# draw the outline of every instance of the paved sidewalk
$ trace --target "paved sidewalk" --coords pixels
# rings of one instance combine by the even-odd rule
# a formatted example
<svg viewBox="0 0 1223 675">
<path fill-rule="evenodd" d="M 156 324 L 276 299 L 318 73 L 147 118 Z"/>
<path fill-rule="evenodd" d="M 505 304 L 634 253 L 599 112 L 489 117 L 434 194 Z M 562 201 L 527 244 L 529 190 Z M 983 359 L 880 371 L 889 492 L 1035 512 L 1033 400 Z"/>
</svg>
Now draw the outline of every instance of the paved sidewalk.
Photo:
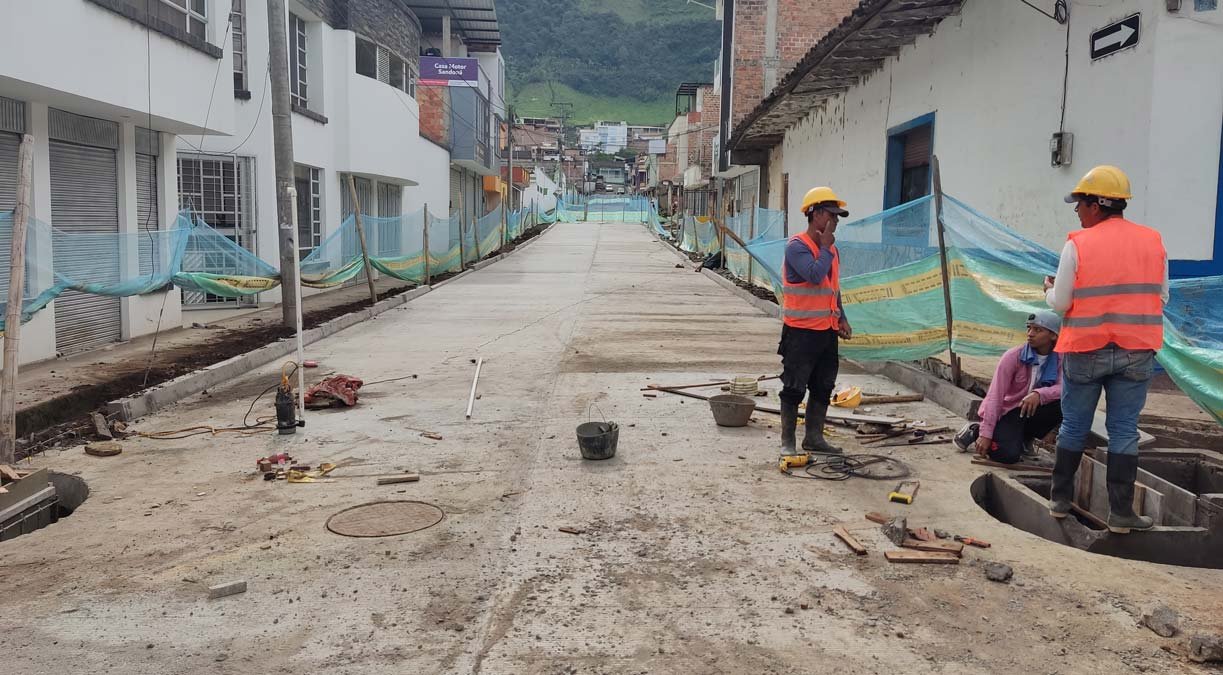
<svg viewBox="0 0 1223 675">
<path fill-rule="evenodd" d="M 998 523 L 973 502 L 968 485 L 981 473 L 946 445 L 891 449 L 923 483 L 915 504 L 904 507 L 885 501 L 891 484 L 856 479 L 844 482 L 803 481 L 777 472 L 775 419 L 761 412 L 746 429 L 718 428 L 702 402 L 665 395 L 645 399 L 639 387 L 776 372 L 779 325 L 702 275 L 675 266 L 677 259 L 638 224 L 558 224 L 528 249 L 308 348 L 324 369 L 373 380 L 419 376 L 367 388 L 354 409 L 313 413 L 296 436 L 200 436 L 174 441 L 131 440 L 117 458 L 92 458 L 77 450 L 35 458 L 33 465 L 80 473 L 93 491 L 81 509 L 54 526 L 0 545 L 0 634 L 5 636 L 4 664 L 14 673 L 590 673 L 1086 673 L 1191 672 L 1152 632 L 1135 627 L 1136 615 L 1161 601 L 1175 607 L 1193 630 L 1223 632 L 1223 571 L 1167 567 L 1084 554 Z M 990 539 L 990 550 L 969 549 L 960 566 L 888 564 L 879 552 L 890 547 L 864 511 L 904 512 L 913 522 Z M 143 432 L 239 423 L 254 396 L 277 380 L 278 364 L 137 422 Z M 446 518 L 431 529 L 392 538 L 346 539 L 324 529 L 329 515 L 375 500 L 423 500 L 443 508 Z M 264 483 L 255 472 L 255 459 L 281 450 L 305 462 L 344 461 L 331 483 Z M 580 460 L 573 436 L 576 423 L 604 416 L 621 424 L 618 456 L 602 463 Z M 940 425 L 956 421 L 946 411 L 925 402 L 888 407 L 887 411 Z M 1016 569 L 1012 584 L 987 582 L 978 561 L 1005 561 Z M 830 532 L 843 523 L 872 550 L 855 557 Z M 904 391 L 879 377 L 845 373 L 840 381 L 877 391 Z M 463 416 L 476 357 L 485 358 L 472 420 Z M 243 578 L 245 594 L 208 601 L 207 586 Z M 419 483 L 376 487 L 374 475 L 419 471 Z M 441 433 L 444 441 L 421 438 L 420 429 Z"/>
</svg>

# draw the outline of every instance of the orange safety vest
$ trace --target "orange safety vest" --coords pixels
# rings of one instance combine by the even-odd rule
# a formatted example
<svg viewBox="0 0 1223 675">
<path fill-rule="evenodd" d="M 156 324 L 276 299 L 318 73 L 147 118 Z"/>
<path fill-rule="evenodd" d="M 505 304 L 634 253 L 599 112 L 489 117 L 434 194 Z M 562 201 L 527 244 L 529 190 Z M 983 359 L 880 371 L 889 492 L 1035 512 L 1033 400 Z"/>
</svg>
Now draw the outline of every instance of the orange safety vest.
<svg viewBox="0 0 1223 675">
<path fill-rule="evenodd" d="M 1111 344 L 1129 350 L 1159 350 L 1163 339 L 1163 307 L 1161 295 L 1165 275 L 1166 253 L 1160 234 L 1153 229 L 1119 218 L 1109 218 L 1092 227 L 1070 233 L 1069 240 L 1076 249 L 1078 261 L 1071 308 L 1065 314 L 1056 347 L 1058 353 L 1078 353 L 1094 351 Z"/>
<path fill-rule="evenodd" d="M 792 327 L 813 330 L 839 330 L 840 309 L 838 304 L 839 290 L 839 253 L 833 245 L 831 273 L 817 284 L 807 282 L 791 283 L 783 265 L 783 294 L 782 317 L 785 324 Z M 793 236 L 790 241 L 799 240 L 810 249 L 813 255 L 818 257 L 819 247 L 806 232 Z"/>
</svg>

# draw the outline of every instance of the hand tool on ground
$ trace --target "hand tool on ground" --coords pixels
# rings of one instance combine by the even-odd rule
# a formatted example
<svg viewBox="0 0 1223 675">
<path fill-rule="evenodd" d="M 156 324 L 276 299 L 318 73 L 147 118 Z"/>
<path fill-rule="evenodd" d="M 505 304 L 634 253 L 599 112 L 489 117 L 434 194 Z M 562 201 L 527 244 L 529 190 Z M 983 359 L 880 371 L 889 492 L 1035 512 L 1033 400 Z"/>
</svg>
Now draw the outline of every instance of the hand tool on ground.
<svg viewBox="0 0 1223 675">
<path fill-rule="evenodd" d="M 955 535 L 954 540 L 963 544 L 973 546 L 980 548 L 991 548 L 991 543 L 971 537 L 968 537 L 959 535 Z"/>
<path fill-rule="evenodd" d="M 797 454 L 793 455 L 780 455 L 778 467 L 782 473 L 786 473 L 795 468 L 801 468 L 805 467 L 811 463 L 811 455 L 807 454 Z"/>
<path fill-rule="evenodd" d="M 896 487 L 888 496 L 889 501 L 899 503 L 907 504 L 912 504 L 920 486 L 920 481 L 912 480 L 914 481 L 901 481 Z"/>
</svg>

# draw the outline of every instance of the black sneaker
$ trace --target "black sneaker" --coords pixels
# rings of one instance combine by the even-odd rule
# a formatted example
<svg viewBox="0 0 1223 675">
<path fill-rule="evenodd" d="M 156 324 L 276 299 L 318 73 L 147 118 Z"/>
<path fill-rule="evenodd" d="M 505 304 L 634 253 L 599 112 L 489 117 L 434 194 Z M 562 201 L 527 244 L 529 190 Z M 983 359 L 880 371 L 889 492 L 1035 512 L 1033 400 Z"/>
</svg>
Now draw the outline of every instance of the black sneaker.
<svg viewBox="0 0 1223 675">
<path fill-rule="evenodd" d="M 979 424 L 971 422 L 965 425 L 954 437 L 953 442 L 961 452 L 969 452 L 973 450 L 976 442 L 979 437 Z"/>
</svg>

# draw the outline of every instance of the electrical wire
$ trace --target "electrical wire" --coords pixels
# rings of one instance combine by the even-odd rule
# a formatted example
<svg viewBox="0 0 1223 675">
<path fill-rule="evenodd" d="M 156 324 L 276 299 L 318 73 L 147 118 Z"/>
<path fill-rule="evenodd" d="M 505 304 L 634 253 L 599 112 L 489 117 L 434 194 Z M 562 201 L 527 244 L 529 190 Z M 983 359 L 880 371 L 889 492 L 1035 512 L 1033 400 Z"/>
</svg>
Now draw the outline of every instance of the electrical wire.
<svg viewBox="0 0 1223 675">
<path fill-rule="evenodd" d="M 820 457 L 805 467 L 804 473 L 796 473 L 791 468 L 783 472 L 788 476 L 812 480 L 844 481 L 852 477 L 857 477 L 872 480 L 892 480 L 904 478 L 911 474 L 908 465 L 891 457 L 871 454 L 855 454 L 849 455 L 817 453 L 811 453 Z M 893 468 L 889 471 L 885 470 L 883 475 L 872 473 L 867 467 L 882 463 Z"/>
<path fill-rule="evenodd" d="M 222 433 L 236 433 L 242 435 L 251 435 L 273 431 L 277 427 L 268 425 L 276 420 L 276 417 L 257 417 L 253 424 L 248 420 L 255 406 L 261 398 L 274 389 L 284 386 L 289 386 L 290 379 L 297 371 L 299 365 L 293 361 L 288 361 L 282 366 L 280 381 L 260 392 L 251 402 L 242 420 L 242 426 L 234 427 L 215 427 L 204 425 L 199 425 L 178 429 L 153 432 L 133 432 L 138 436 L 155 440 L 178 440 L 203 435 L 216 435 Z M 287 370 L 291 365 L 293 370 Z"/>
</svg>

